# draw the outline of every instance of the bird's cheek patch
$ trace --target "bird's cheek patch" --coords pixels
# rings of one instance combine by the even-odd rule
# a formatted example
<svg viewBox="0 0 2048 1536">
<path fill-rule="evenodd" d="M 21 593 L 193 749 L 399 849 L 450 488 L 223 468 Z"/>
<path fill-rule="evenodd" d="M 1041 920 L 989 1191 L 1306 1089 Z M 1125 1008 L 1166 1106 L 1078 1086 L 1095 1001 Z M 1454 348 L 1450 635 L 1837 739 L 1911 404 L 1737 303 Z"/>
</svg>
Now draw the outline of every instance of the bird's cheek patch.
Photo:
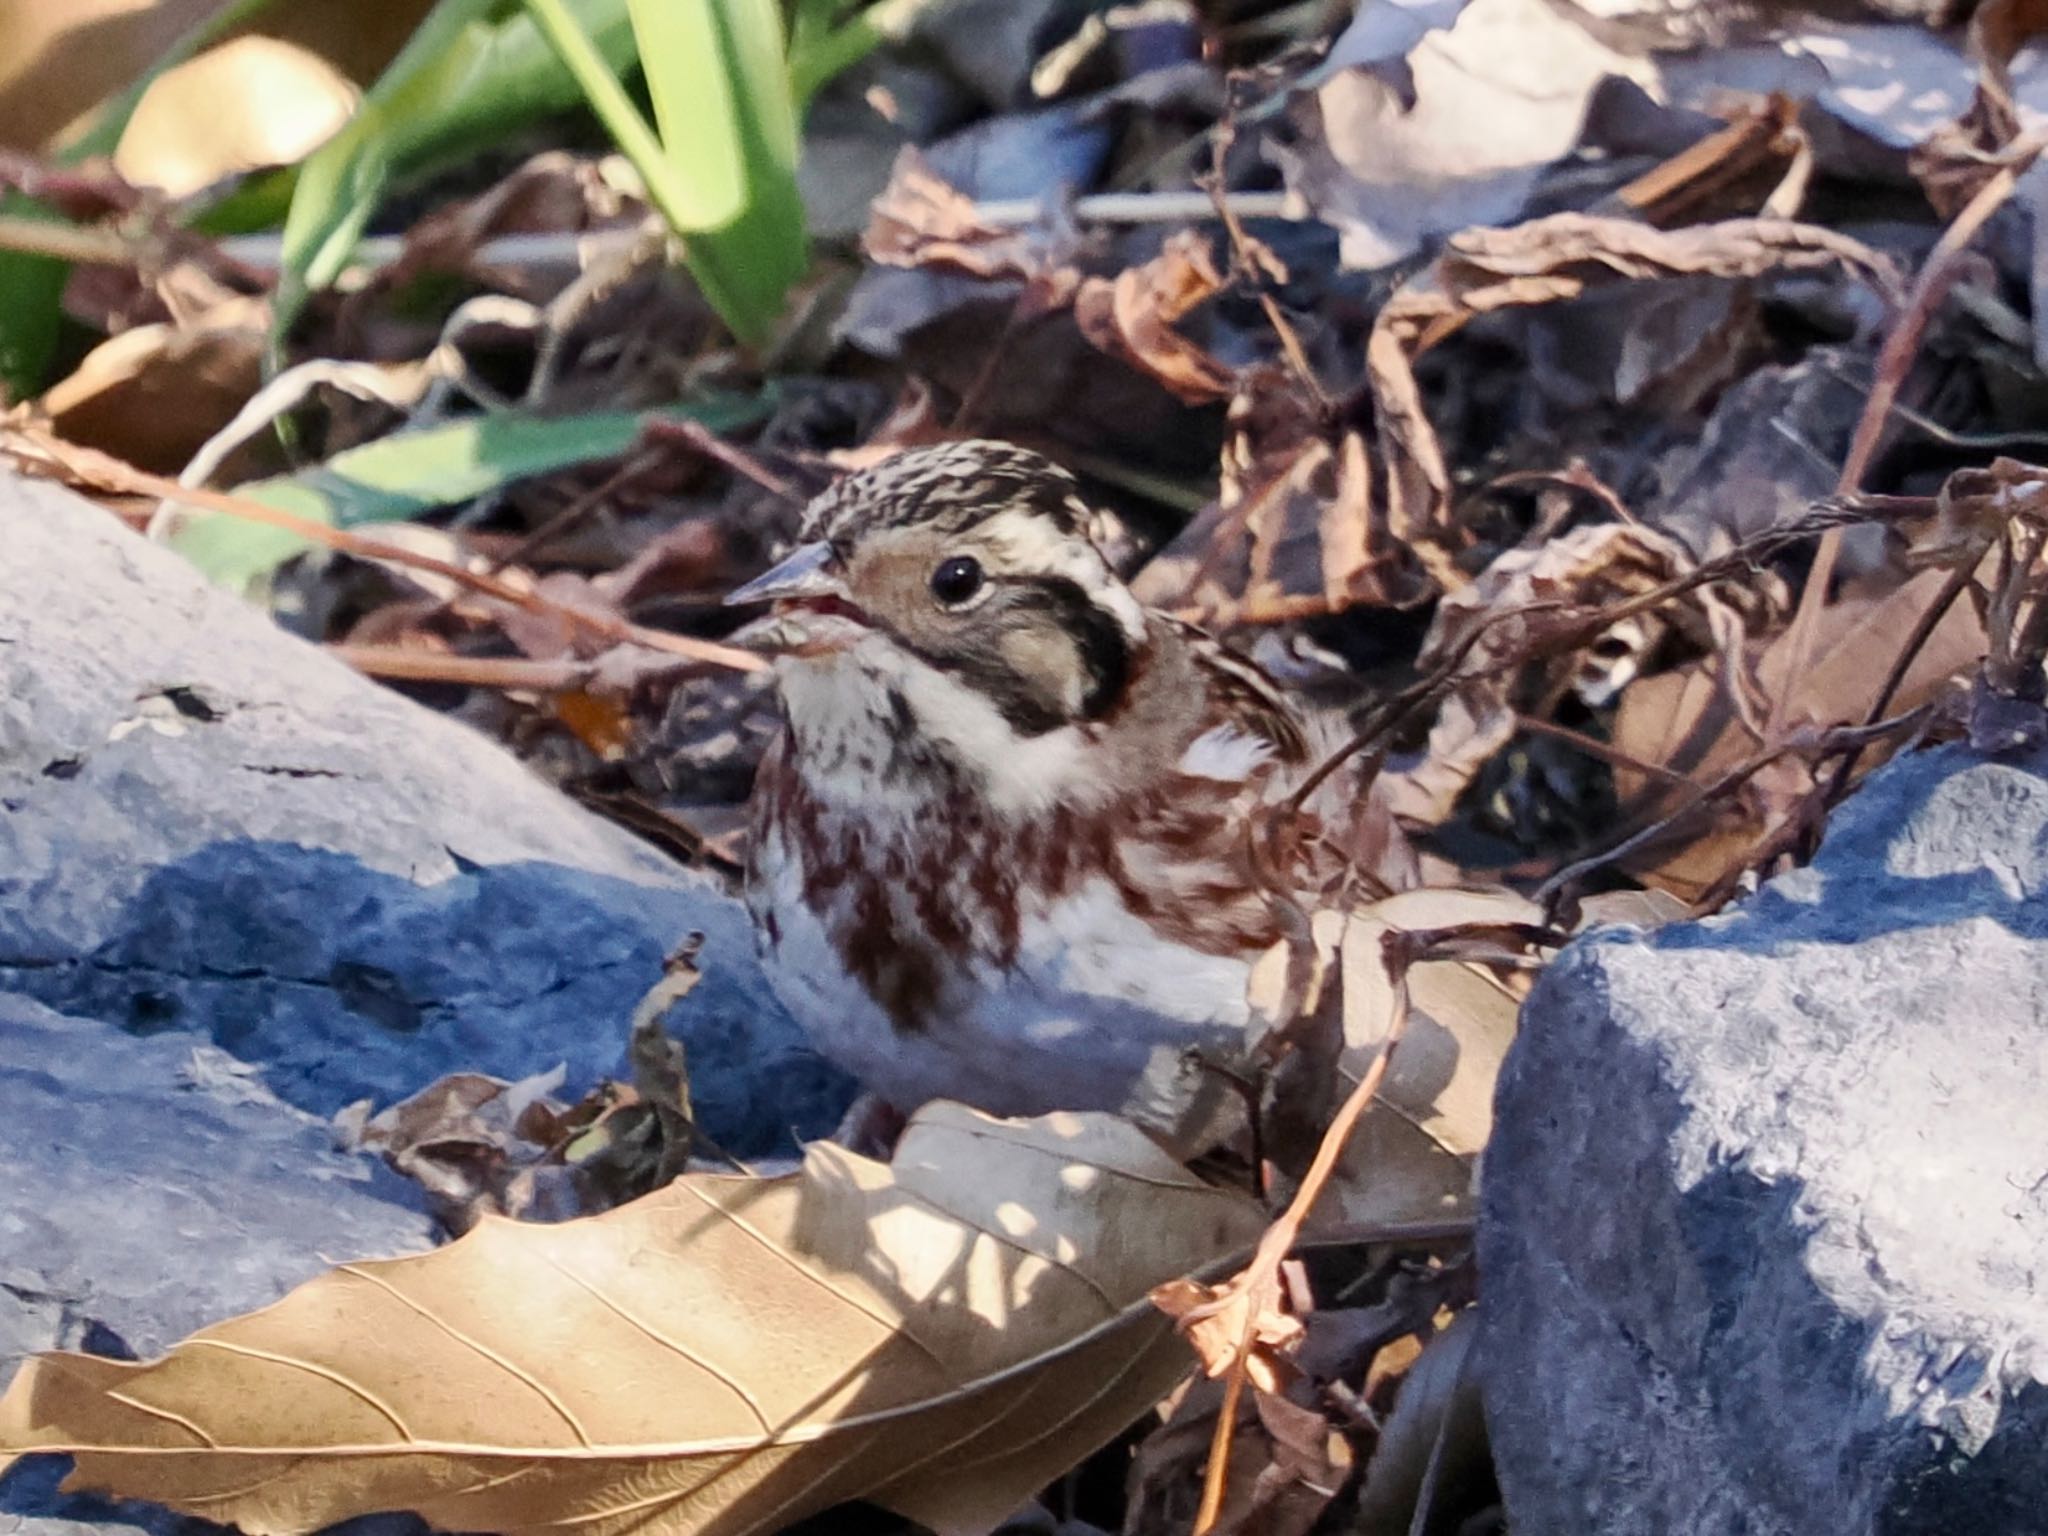
<svg viewBox="0 0 2048 1536">
<path fill-rule="evenodd" d="M 1059 632 L 1035 627 L 1006 633 L 999 642 L 999 651 L 1007 668 L 1018 678 L 1024 689 L 1065 720 L 1076 718 L 1083 712 L 1087 682 L 1070 638 Z"/>
</svg>

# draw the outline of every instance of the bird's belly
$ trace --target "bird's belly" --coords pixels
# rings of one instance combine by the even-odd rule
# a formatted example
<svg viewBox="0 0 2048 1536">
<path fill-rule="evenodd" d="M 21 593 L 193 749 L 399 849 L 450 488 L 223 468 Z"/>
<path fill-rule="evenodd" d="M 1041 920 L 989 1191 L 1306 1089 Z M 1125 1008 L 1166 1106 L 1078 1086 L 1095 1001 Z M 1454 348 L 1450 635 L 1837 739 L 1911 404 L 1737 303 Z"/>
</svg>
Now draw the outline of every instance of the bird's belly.
<svg viewBox="0 0 2048 1536">
<path fill-rule="evenodd" d="M 1171 1074 L 1191 1046 L 1229 1052 L 1244 1040 L 1249 958 L 1203 954 L 1163 938 L 1129 912 L 1106 882 L 1097 882 L 1023 917 L 1014 958 L 961 957 L 953 964 L 940 1008 L 916 1028 L 897 1023 L 845 967 L 824 924 L 802 901 L 776 901 L 768 953 L 771 981 L 822 1053 L 905 1111 L 934 1098 L 958 1099 L 997 1114 L 1022 1115 L 1061 1109 L 1122 1109 L 1146 1071 Z"/>
</svg>

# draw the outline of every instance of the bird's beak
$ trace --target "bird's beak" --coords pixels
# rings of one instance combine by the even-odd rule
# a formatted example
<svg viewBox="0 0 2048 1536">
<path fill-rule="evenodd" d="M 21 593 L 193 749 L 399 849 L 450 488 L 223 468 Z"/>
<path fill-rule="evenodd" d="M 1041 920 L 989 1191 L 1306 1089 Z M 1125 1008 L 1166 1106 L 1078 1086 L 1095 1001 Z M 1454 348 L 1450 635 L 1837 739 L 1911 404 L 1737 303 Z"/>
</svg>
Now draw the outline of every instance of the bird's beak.
<svg viewBox="0 0 2048 1536">
<path fill-rule="evenodd" d="M 853 603 L 832 547 L 823 541 L 803 545 L 764 574 L 734 591 L 724 599 L 727 605 L 773 602 L 774 610 L 731 635 L 731 642 L 763 653 L 815 657 L 845 649 L 869 632 L 864 613 Z"/>
<path fill-rule="evenodd" d="M 833 550 L 827 542 L 819 541 L 801 546 L 762 575 L 731 592 L 724 600 L 726 605 L 735 606 L 769 601 L 814 598 L 846 598 L 847 592 L 837 568 Z"/>
</svg>

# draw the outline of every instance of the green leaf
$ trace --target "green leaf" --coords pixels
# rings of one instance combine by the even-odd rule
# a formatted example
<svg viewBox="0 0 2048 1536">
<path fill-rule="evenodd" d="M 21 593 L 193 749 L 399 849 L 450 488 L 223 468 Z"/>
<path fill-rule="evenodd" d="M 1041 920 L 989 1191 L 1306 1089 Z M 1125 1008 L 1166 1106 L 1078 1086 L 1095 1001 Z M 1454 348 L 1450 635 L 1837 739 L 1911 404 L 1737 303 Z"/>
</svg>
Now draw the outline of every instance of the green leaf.
<svg viewBox="0 0 2048 1536">
<path fill-rule="evenodd" d="M 791 10 L 787 69 L 796 117 L 801 121 L 817 91 L 833 77 L 856 64 L 885 41 L 901 42 L 909 35 L 919 15 L 933 6 L 936 0 L 879 0 L 872 4 L 850 7 L 846 0 L 796 0 Z"/>
<path fill-rule="evenodd" d="M 338 453 L 326 462 L 292 474 L 237 486 L 236 496 L 339 528 L 405 519 L 493 492 L 520 479 L 627 453 L 648 421 L 690 420 L 719 433 L 757 422 L 771 406 L 765 397 L 727 397 L 653 412 L 618 411 L 549 418 L 507 412 L 393 435 Z M 193 512 L 170 543 L 217 583 L 245 592 L 312 543 L 290 531 L 222 514 Z"/>
<path fill-rule="evenodd" d="M 70 270 L 69 262 L 18 252 L 0 252 L 0 403 L 34 397 L 46 384 L 62 323 L 62 295 Z M 275 0 L 234 0 L 186 31 L 139 78 L 96 110 L 87 127 L 58 151 L 58 164 L 75 165 L 86 159 L 111 155 L 145 90 L 157 77 L 266 8 Z M 23 196 L 0 197 L 0 213 L 65 223 L 61 215 Z"/>
<path fill-rule="evenodd" d="M 490 142 L 536 116 L 574 106 L 582 97 L 577 84 L 526 14 L 497 19 L 501 0 L 440 0 L 366 95 L 348 125 L 301 166 L 284 227 L 280 280 L 274 308 L 274 342 L 281 339 L 311 293 L 331 284 L 346 264 L 380 200 L 396 178 Z M 577 0 L 577 10 L 598 55 L 620 68 L 632 57 L 632 34 L 624 0 Z"/>
<path fill-rule="evenodd" d="M 69 263 L 49 257 L 0 250 L 0 405 L 33 397 L 42 390 L 54 355 L 62 319 L 62 296 L 70 268 Z M 27 198 L 0 196 L 0 211 L 16 216 L 65 221 Z"/>
<path fill-rule="evenodd" d="M 656 207 L 685 241 L 685 261 L 706 297 L 737 336 L 752 343 L 765 339 L 781 311 L 788 290 L 808 266 L 803 214 L 795 180 L 798 125 L 784 60 L 781 19 L 775 0 L 628 0 L 634 32 L 660 132 L 650 128 L 563 0 L 525 0 L 529 11 L 580 83 L 593 109 L 639 172 Z"/>
</svg>

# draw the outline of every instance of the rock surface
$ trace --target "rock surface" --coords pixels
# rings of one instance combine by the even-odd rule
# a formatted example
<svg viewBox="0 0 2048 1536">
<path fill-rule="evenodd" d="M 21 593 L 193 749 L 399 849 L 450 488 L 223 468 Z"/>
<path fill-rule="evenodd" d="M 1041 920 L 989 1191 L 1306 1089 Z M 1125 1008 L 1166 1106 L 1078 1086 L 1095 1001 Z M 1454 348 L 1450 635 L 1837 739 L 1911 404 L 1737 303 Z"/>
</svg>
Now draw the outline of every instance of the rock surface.
<svg viewBox="0 0 2048 1536">
<path fill-rule="evenodd" d="M 1731 915 L 1645 934 L 1607 930 L 1572 945 L 1535 988 L 1500 1084 L 1479 1232 L 1486 1411 L 1516 1536 L 2012 1533 L 2048 1530 L 2048 966 L 2048 758 L 1984 763 L 1947 748 L 1893 763 L 1839 812 L 1814 867 L 1777 880 Z"/>
<path fill-rule="evenodd" d="M 622 831 L 577 808 L 479 735 L 359 677 L 88 504 L 54 487 L 0 478 L 0 988 L 140 1033 L 193 1028 L 264 1070 L 282 1099 L 323 1116 L 365 1096 L 384 1105 L 455 1069 L 518 1077 L 567 1061 L 570 1092 L 621 1066 L 627 1019 L 668 949 L 691 929 L 704 931 L 706 979 L 680 1014 L 700 1119 L 719 1142 L 744 1157 L 829 1129 L 843 1086 L 805 1047 L 755 967 L 750 929 L 739 906 Z"/>
<path fill-rule="evenodd" d="M 849 1090 L 804 1044 L 757 971 L 745 914 L 714 887 L 565 800 L 490 742 L 355 675 L 76 496 L 0 475 L 0 1386 L 25 1352 L 54 1345 L 147 1355 L 209 1320 L 263 1305 L 334 1258 L 418 1249 L 432 1239 L 416 1190 L 363 1158 L 334 1153 L 324 1118 L 359 1097 L 387 1104 L 454 1070 L 516 1078 L 568 1063 L 567 1093 L 621 1071 L 629 1014 L 682 934 L 703 931 L 705 980 L 668 1021 L 685 1040 L 698 1118 L 727 1149 L 759 1155 L 829 1130 Z M 0 1480 L 0 1536 L 211 1529 L 152 1509 L 56 1495 L 61 1462 L 36 1457 Z"/>
<path fill-rule="evenodd" d="M 430 1247 L 436 1231 L 413 1188 L 369 1159 L 337 1152 L 325 1123 L 274 1098 L 256 1074 L 197 1035 L 179 1032 L 138 1040 L 105 1023 L 60 1015 L 24 998 L 0 997 L 0 1385 L 30 1351 L 65 1347 L 127 1357 L 151 1355 L 208 1322 L 266 1303 L 326 1267 L 324 1256 L 383 1256 Z M 160 1511 L 55 1495 L 59 1466 L 44 1457 L 0 1480 L 0 1533 L 35 1531 L 55 1536 L 76 1521 L 169 1530 L 179 1522 Z"/>
</svg>

